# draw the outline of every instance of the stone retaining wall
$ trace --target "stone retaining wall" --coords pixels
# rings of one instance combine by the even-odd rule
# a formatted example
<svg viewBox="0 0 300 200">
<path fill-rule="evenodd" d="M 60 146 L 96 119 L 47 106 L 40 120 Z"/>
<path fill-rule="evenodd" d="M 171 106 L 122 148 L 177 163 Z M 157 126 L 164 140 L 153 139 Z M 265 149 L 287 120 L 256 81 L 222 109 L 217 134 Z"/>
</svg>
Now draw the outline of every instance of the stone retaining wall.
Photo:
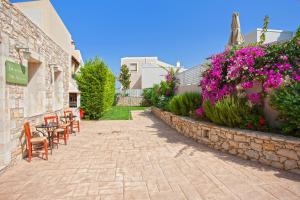
<svg viewBox="0 0 300 200">
<path fill-rule="evenodd" d="M 300 139 L 296 138 L 254 131 L 231 128 L 218 126 L 211 123 L 196 121 L 190 118 L 175 115 L 169 112 L 164 112 L 157 108 L 152 108 L 152 113 L 170 126 L 176 129 L 180 133 L 197 141 L 197 142 L 205 144 L 215 149 L 223 151 L 240 157 L 258 162 L 295 173 L 300 174 Z"/>
<path fill-rule="evenodd" d="M 117 104 L 119 106 L 140 106 L 142 105 L 143 97 L 118 97 Z"/>
</svg>

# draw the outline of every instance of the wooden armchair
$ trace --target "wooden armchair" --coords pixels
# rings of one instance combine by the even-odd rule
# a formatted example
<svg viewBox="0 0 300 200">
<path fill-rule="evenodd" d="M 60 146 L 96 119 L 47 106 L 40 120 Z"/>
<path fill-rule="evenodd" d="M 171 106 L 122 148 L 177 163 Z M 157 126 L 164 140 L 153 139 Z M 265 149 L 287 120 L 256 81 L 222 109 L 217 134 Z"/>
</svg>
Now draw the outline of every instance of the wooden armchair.
<svg viewBox="0 0 300 200">
<path fill-rule="evenodd" d="M 58 116 L 54 115 L 56 116 L 48 116 L 44 117 L 45 124 L 47 125 L 51 123 L 57 124 L 57 127 L 54 129 L 53 130 L 49 129 L 47 130 L 48 132 L 48 134 L 52 135 L 52 146 L 53 146 L 55 142 L 58 146 L 60 139 L 62 139 L 64 140 L 64 144 L 67 145 L 67 140 L 69 132 L 69 128 L 68 125 L 62 124 L 59 123 Z"/>
<path fill-rule="evenodd" d="M 24 125 L 24 129 L 26 137 L 27 148 L 28 152 L 28 161 L 30 162 L 32 158 L 33 149 L 34 150 L 36 150 L 42 148 L 40 147 L 44 148 L 45 159 L 48 160 L 48 141 L 46 137 L 32 137 L 32 135 L 29 122 L 26 122 Z"/>
</svg>

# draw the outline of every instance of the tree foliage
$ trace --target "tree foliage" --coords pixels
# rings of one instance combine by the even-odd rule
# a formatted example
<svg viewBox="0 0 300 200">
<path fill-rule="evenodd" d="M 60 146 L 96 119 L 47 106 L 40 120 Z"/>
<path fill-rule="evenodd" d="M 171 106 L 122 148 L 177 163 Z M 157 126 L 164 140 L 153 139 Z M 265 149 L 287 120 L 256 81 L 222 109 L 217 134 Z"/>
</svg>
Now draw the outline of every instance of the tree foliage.
<svg viewBox="0 0 300 200">
<path fill-rule="evenodd" d="M 121 83 L 123 90 L 126 90 L 130 88 L 131 79 L 130 81 L 131 74 L 129 72 L 129 67 L 128 69 L 127 64 L 126 66 L 125 64 L 121 66 L 119 78 L 119 82 Z"/>
<path fill-rule="evenodd" d="M 103 114 L 107 110 L 112 106 L 114 101 L 115 87 L 115 78 L 112 72 L 104 62 L 98 58 L 88 61 L 84 66 L 80 68 L 80 72 L 76 75 L 76 79 L 79 89 L 81 93 L 81 108 L 83 108 L 85 112 L 85 117 L 88 119 L 99 119 Z"/>
</svg>

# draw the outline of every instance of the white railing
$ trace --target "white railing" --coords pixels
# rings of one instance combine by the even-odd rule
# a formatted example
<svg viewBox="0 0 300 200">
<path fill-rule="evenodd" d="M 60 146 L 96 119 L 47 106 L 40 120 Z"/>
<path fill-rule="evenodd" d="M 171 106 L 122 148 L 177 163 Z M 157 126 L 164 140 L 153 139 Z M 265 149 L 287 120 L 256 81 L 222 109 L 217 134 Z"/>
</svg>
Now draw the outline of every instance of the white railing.
<svg viewBox="0 0 300 200">
<path fill-rule="evenodd" d="M 142 97 L 143 90 L 141 89 L 129 89 L 125 91 L 125 95 L 127 96 L 134 97 Z M 124 94 L 124 91 L 120 89 L 116 91 L 117 93 Z"/>
</svg>

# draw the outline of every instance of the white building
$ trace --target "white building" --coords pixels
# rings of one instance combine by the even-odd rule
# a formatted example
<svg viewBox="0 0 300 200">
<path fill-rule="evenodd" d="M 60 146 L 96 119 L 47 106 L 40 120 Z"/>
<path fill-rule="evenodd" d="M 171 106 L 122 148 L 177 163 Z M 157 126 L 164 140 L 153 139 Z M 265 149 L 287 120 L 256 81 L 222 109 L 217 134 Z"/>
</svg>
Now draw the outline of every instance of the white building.
<svg viewBox="0 0 300 200">
<path fill-rule="evenodd" d="M 277 30 L 272 29 L 268 29 L 266 33 L 265 34 L 265 44 L 269 43 L 278 42 L 282 42 L 287 41 L 293 38 L 293 32 L 289 31 Z M 247 45 L 253 43 L 259 42 L 262 31 L 262 29 L 261 28 L 257 28 L 257 29 L 246 35 L 245 36 L 245 44 Z"/>
<path fill-rule="evenodd" d="M 185 69 L 181 67 L 179 62 L 177 63 L 176 67 L 170 64 L 163 62 L 158 59 L 158 57 L 123 57 L 125 58 L 121 58 L 121 65 L 127 65 L 130 71 L 131 76 L 131 80 L 130 89 L 141 89 L 150 88 L 155 84 L 157 84 L 164 80 L 167 73 L 167 71 L 163 69 L 163 67 L 168 69 L 171 68 L 176 68 L 180 67 L 180 71 L 184 70 Z"/>
</svg>

